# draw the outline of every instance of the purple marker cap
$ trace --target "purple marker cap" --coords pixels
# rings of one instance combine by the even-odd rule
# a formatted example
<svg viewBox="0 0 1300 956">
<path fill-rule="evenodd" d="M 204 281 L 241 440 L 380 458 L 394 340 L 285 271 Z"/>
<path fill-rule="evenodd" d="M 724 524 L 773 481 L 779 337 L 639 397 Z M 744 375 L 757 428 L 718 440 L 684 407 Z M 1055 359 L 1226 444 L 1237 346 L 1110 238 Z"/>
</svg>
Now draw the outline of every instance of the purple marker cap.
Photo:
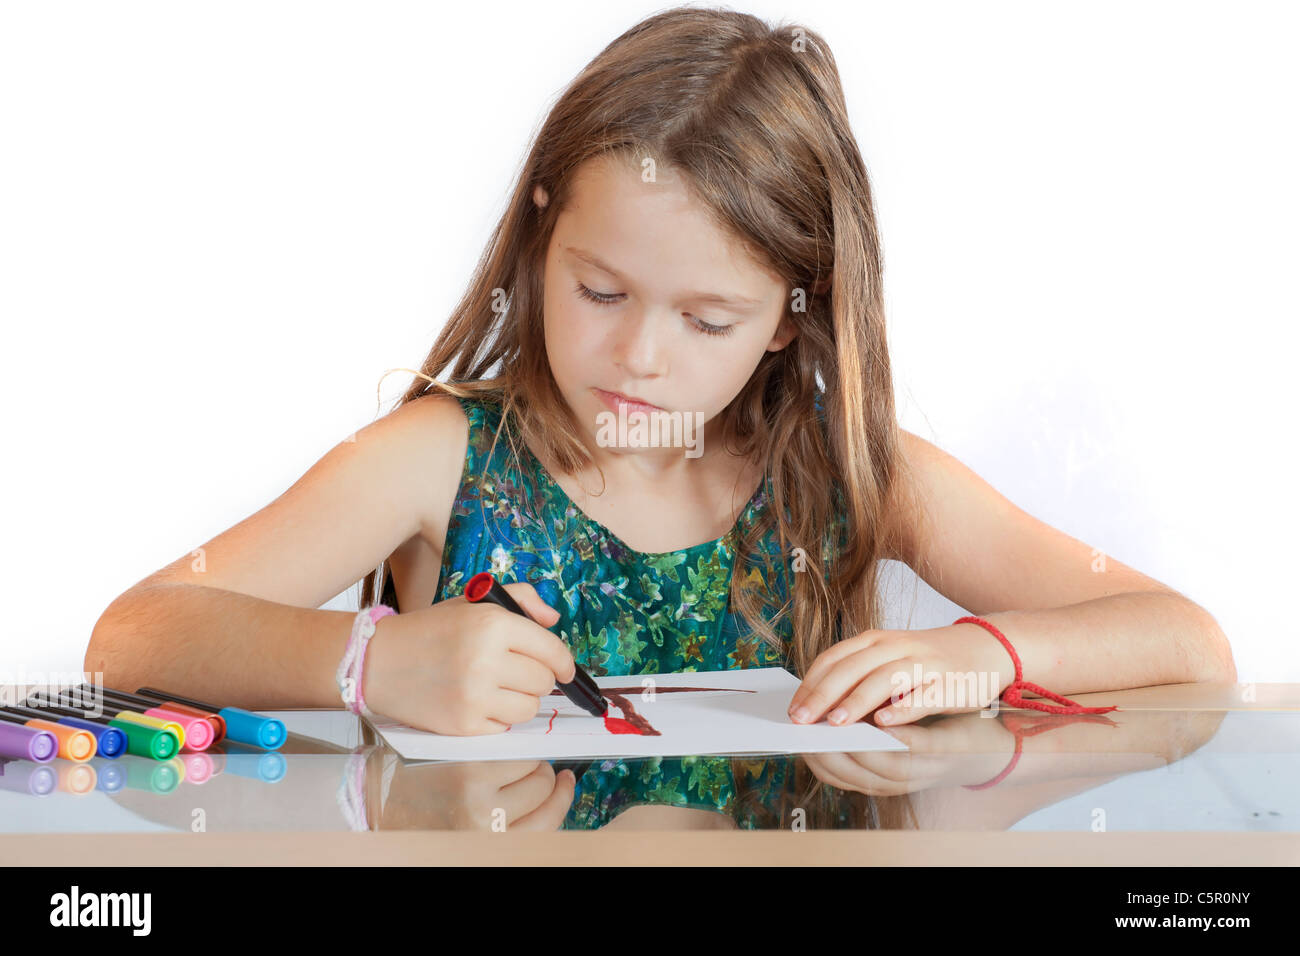
<svg viewBox="0 0 1300 956">
<path fill-rule="evenodd" d="M 58 741 L 51 733 L 21 724 L 0 721 L 0 756 L 31 760 L 40 763 L 51 761 L 57 755 Z"/>
</svg>

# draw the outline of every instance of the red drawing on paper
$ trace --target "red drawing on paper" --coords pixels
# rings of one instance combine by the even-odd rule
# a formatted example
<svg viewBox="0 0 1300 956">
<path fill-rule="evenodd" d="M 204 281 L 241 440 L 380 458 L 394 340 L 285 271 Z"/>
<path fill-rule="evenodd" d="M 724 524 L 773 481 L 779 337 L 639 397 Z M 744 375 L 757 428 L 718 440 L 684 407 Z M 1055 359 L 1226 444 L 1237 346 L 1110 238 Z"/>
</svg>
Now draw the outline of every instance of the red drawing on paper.
<svg viewBox="0 0 1300 956">
<path fill-rule="evenodd" d="M 646 690 L 641 686 L 629 687 L 603 687 L 600 692 L 623 714 L 621 718 L 607 714 L 603 719 L 592 717 L 575 706 L 567 704 L 564 708 L 551 708 L 549 715 L 540 716 L 530 723 L 511 728 L 512 732 L 548 735 L 554 733 L 568 735 L 572 734 L 587 735 L 604 733 L 649 736 L 663 736 L 646 717 L 638 712 L 624 694 L 635 694 Z M 752 689 L 668 686 L 654 688 L 654 694 L 699 692 L 722 693 L 756 693 Z M 549 696 L 563 697 L 562 691 L 555 689 Z M 556 730 L 557 717 L 561 719 L 562 727 Z"/>
</svg>

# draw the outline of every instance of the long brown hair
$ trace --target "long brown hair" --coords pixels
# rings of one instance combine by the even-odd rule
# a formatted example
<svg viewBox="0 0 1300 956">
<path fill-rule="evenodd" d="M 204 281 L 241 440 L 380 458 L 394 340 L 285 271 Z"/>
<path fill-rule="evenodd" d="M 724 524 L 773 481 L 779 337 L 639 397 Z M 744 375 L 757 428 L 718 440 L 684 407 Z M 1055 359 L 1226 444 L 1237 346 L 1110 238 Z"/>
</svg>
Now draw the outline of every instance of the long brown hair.
<svg viewBox="0 0 1300 956">
<path fill-rule="evenodd" d="M 591 465 L 576 423 L 550 372 L 543 335 L 543 265 L 556 219 L 569 197 L 574 173 L 587 160 L 613 153 L 674 168 L 724 229 L 786 282 L 791 293 L 785 312 L 799 332 L 785 349 L 765 353 L 748 383 L 720 415 L 723 443 L 734 453 L 766 461 L 774 495 L 762 517 L 739 543 L 731 597 L 736 611 L 801 675 L 841 632 L 846 637 L 880 625 L 879 566 L 891 525 L 887 508 L 902 466 L 886 337 L 880 245 L 870 182 L 852 133 L 834 57 L 821 36 L 795 24 L 771 28 L 756 16 L 732 11 L 682 7 L 654 15 L 632 27 L 602 50 L 560 96 L 534 140 L 510 198 L 462 298 L 397 406 L 439 389 L 463 397 L 490 396 L 530 447 L 548 449 L 561 470 L 569 474 Z M 758 610 L 775 589 L 741 586 L 752 547 L 775 525 L 783 554 L 823 573 L 792 573 L 789 599 L 766 618 Z M 362 581 L 361 607 L 376 603 L 387 572 L 386 561 Z M 822 381 L 828 433 L 816 427 L 814 399 Z M 793 641 L 788 648 L 772 626 L 789 614 Z M 532 199 L 539 184 L 551 200 L 540 210 Z M 833 536 L 833 518 L 841 509 L 844 526 Z"/>
<path fill-rule="evenodd" d="M 799 332 L 785 349 L 764 354 L 748 383 L 720 415 L 724 447 L 766 463 L 774 495 L 761 518 L 737 544 L 731 599 L 734 607 L 799 677 L 837 639 L 880 627 L 879 562 L 892 549 L 889 504 L 899 498 L 901 455 L 886 337 L 882 257 L 871 186 L 850 125 L 837 68 L 828 44 L 814 31 L 789 23 L 772 28 L 755 16 L 729 10 L 682 7 L 655 14 L 627 30 L 594 58 L 559 97 L 538 133 L 465 293 L 397 406 L 437 390 L 463 397 L 488 397 L 502 407 L 502 419 L 533 448 L 546 448 L 565 474 L 591 466 L 577 424 L 551 375 L 543 335 L 543 265 L 557 217 L 569 199 L 575 173 L 585 161 L 611 154 L 673 168 L 723 229 L 784 280 L 791 293 L 785 312 Z M 748 555 L 775 523 L 782 554 L 823 573 L 795 573 L 785 603 L 760 614 L 775 588 L 747 586 Z M 371 606 L 385 590 L 386 561 L 362 581 L 361 607 Z M 823 386 L 827 432 L 817 427 L 815 396 Z M 788 647 L 772 626 L 789 614 L 792 642 Z M 540 210 L 532 198 L 540 185 L 550 199 Z M 843 512 L 843 528 L 834 534 L 836 511 Z"/>
</svg>

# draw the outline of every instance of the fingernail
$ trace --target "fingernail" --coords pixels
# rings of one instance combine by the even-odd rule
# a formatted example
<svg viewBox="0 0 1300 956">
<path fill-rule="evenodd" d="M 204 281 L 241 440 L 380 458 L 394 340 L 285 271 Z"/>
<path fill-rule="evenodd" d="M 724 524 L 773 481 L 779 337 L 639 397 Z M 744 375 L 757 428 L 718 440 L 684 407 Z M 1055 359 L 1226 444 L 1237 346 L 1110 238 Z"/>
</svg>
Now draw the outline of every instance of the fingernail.
<svg viewBox="0 0 1300 956">
<path fill-rule="evenodd" d="M 805 707 L 800 707 L 794 714 L 794 719 L 798 722 L 803 722 L 808 720 L 810 716 L 809 710 Z"/>
<path fill-rule="evenodd" d="M 878 715 L 879 722 L 884 723 L 890 723 L 893 719 L 893 714 L 888 711 L 881 711 Z"/>
<path fill-rule="evenodd" d="M 847 717 L 846 709 L 838 708 L 832 712 L 829 718 L 830 722 L 837 724 L 842 723 Z"/>
</svg>

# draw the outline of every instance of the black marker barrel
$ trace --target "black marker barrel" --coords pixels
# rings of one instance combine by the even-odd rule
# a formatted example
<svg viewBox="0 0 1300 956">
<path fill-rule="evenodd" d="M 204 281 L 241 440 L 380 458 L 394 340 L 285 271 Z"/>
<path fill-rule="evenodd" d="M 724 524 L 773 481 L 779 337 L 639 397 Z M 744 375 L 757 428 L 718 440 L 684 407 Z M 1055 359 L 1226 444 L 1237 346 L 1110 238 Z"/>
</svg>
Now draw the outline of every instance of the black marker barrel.
<svg viewBox="0 0 1300 956">
<path fill-rule="evenodd" d="M 131 706 L 142 712 L 147 712 L 147 708 L 159 707 L 183 715 L 207 721 L 213 730 L 212 744 L 218 742 L 226 735 L 226 724 L 221 716 L 207 708 L 197 708 L 175 700 L 157 701 L 141 695 L 91 684 L 82 684 L 78 689 L 81 694 L 100 694 L 106 699 L 110 699 L 121 705 Z"/>
</svg>

